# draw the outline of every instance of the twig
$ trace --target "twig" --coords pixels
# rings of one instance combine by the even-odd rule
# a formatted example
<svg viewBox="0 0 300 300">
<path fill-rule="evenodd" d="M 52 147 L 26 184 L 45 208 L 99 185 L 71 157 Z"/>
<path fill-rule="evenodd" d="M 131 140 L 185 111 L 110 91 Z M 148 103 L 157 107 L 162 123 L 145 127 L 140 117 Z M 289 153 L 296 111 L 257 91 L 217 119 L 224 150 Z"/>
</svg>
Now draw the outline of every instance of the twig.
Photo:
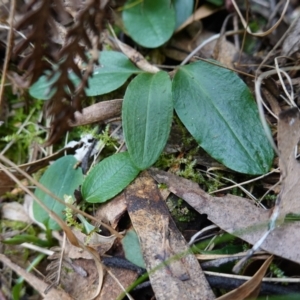
<svg viewBox="0 0 300 300">
<path fill-rule="evenodd" d="M 14 16 L 15 12 L 16 0 L 11 0 L 10 9 L 10 18 L 9 22 L 10 28 L 8 33 L 7 40 L 6 54 L 3 68 L 1 81 L 0 88 L 0 110 L 1 110 L 3 94 L 4 90 L 5 82 L 6 75 L 11 54 L 11 51 L 13 39 L 13 31 L 14 33 L 13 26 Z"/>
</svg>

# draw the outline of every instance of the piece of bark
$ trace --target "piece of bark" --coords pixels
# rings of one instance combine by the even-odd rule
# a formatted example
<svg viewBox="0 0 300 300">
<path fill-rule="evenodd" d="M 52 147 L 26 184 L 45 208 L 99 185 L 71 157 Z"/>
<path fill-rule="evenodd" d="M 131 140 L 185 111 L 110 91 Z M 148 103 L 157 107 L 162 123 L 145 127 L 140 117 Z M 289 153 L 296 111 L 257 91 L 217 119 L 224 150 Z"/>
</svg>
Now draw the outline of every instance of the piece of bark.
<svg viewBox="0 0 300 300">
<path fill-rule="evenodd" d="M 146 266 L 155 295 L 157 300 L 168 299 L 215 299 L 214 295 L 207 282 L 198 262 L 194 255 L 188 252 L 189 248 L 180 232 L 178 230 L 170 215 L 165 203 L 161 197 L 155 182 L 147 172 L 143 172 L 125 191 L 127 206 L 128 210 L 133 226 L 136 231 L 139 238 Z M 175 256 L 180 254 L 180 258 Z"/>
<path fill-rule="evenodd" d="M 271 212 L 258 207 L 252 202 L 245 198 L 235 196 L 228 194 L 222 197 L 213 197 L 203 191 L 196 183 L 172 174 L 162 171 L 151 169 L 150 174 L 154 177 L 157 182 L 166 184 L 171 192 L 184 200 L 201 214 L 207 214 L 209 220 L 227 232 L 240 238 L 251 244 L 255 244 L 268 229 L 269 216 Z M 270 233 L 261 248 L 266 251 L 284 258 L 300 263 L 300 222 L 292 222 L 283 224 Z"/>
<path fill-rule="evenodd" d="M 112 100 L 99 102 L 83 109 L 81 113 L 79 112 L 75 112 L 75 122 L 70 122 L 70 126 L 72 127 L 90 124 L 98 122 L 101 122 L 121 115 L 121 111 L 123 99 L 116 99 Z"/>
</svg>

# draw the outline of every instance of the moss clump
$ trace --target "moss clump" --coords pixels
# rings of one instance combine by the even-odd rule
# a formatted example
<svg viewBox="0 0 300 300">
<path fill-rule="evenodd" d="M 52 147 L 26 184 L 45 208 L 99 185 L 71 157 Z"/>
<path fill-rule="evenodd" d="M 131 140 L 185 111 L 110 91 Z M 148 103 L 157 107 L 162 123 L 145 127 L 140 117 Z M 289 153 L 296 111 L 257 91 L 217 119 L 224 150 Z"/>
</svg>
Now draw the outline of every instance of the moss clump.
<svg viewBox="0 0 300 300">
<path fill-rule="evenodd" d="M 197 214 L 186 202 L 181 199 L 176 197 L 177 196 L 170 196 L 167 200 L 166 202 L 170 212 L 175 222 L 178 226 L 179 227 L 183 227 L 186 225 L 183 223 L 189 223 L 195 220 L 197 216 Z"/>
</svg>

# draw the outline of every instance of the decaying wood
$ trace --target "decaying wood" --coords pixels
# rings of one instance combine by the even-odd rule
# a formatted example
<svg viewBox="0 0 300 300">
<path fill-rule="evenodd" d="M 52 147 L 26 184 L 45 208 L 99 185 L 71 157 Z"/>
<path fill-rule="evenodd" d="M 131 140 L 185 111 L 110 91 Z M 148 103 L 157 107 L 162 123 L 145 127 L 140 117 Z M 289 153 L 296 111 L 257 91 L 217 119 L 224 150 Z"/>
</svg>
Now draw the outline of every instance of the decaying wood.
<svg viewBox="0 0 300 300">
<path fill-rule="evenodd" d="M 180 232 L 178 230 L 170 215 L 165 203 L 162 199 L 155 182 L 147 172 L 143 172 L 125 191 L 128 210 L 131 220 L 139 238 L 146 266 L 155 295 L 157 300 L 166 299 L 214 299 L 215 297 L 207 282 L 198 262 L 194 255 L 188 252 L 189 248 Z"/>
</svg>

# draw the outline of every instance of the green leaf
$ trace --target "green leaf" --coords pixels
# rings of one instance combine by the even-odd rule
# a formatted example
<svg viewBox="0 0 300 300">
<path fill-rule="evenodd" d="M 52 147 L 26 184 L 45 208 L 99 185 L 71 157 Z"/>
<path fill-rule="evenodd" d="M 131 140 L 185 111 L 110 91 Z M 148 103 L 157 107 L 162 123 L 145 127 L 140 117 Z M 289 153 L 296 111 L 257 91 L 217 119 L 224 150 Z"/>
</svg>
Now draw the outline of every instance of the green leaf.
<svg viewBox="0 0 300 300">
<path fill-rule="evenodd" d="M 80 220 L 84 227 L 84 233 L 88 234 L 88 235 L 93 231 L 97 228 L 96 227 L 89 223 L 85 218 L 85 217 L 79 214 L 77 214 L 77 218 Z"/>
<path fill-rule="evenodd" d="M 93 73 L 93 77 L 89 78 L 88 83 L 89 87 L 85 89 L 86 95 L 89 96 L 95 96 L 105 94 L 117 89 L 124 84 L 129 77 L 133 74 L 141 73 L 142 71 L 135 67 L 131 61 L 122 53 L 113 51 L 101 51 L 99 61 L 99 66 L 96 67 Z M 50 82 L 45 74 L 44 76 L 40 77 L 38 81 L 31 86 L 29 90 L 31 96 L 39 99 L 46 100 L 50 99 L 54 92 L 49 93 L 51 86 L 59 77 L 59 75 L 54 76 L 54 77 Z M 70 72 L 70 79 L 73 81 L 75 86 L 78 86 L 80 79 L 72 72 Z"/>
<path fill-rule="evenodd" d="M 99 60 L 100 66 L 95 69 L 93 73 L 93 77 L 88 80 L 89 88 L 86 89 L 87 96 L 95 96 L 105 94 L 115 90 L 124 84 L 129 77 L 133 74 L 143 73 L 142 71 L 135 66 L 125 55 L 119 52 L 111 51 L 102 51 Z"/>
<path fill-rule="evenodd" d="M 160 46 L 166 42 L 172 35 L 175 28 L 175 12 L 170 0 L 145 0 L 138 2 L 135 0 L 128 0 L 125 5 L 125 9 L 123 12 L 123 19 L 125 27 L 132 39 L 139 44 L 148 48 L 155 48 Z"/>
<path fill-rule="evenodd" d="M 270 168 L 273 158 L 273 151 L 267 139 L 259 118 L 258 112 L 254 98 L 247 86 L 235 73 L 226 69 L 199 60 L 198 62 L 182 67 L 178 70 L 174 78 L 172 88 L 174 103 L 177 114 L 186 127 L 200 145 L 213 157 L 229 168 L 239 172 L 253 175 L 266 173 Z"/>
<path fill-rule="evenodd" d="M 126 234 L 122 240 L 122 243 L 126 259 L 129 261 L 142 268 L 146 268 L 141 249 L 137 234 L 134 230 L 128 230 Z"/>
<path fill-rule="evenodd" d="M 127 152 L 115 154 L 105 159 L 95 166 L 87 176 L 84 181 L 81 190 L 83 198 L 88 202 L 95 203 L 102 203 L 110 199 L 116 195 L 120 192 L 138 175 L 139 171 L 134 165 L 131 160 Z"/>
<path fill-rule="evenodd" d="M 81 169 L 75 169 L 74 167 L 77 161 L 73 156 L 69 155 L 61 158 L 55 161 L 45 172 L 41 178 L 39 182 L 43 185 L 59 198 L 63 199 L 65 194 L 69 195 L 73 195 L 75 189 L 82 183 L 83 179 L 83 175 Z M 34 202 L 33 205 L 33 213 L 35 220 L 45 225 L 47 229 L 58 230 L 61 228 L 38 203 Z M 60 203 L 38 188 L 37 187 L 35 194 L 48 208 L 54 212 L 63 219 L 65 219 L 63 211 L 64 211 L 65 207 L 64 205 Z"/>
<path fill-rule="evenodd" d="M 186 21 L 188 17 L 190 17 L 193 11 L 194 5 L 194 1 L 192 0 L 173 0 L 174 10 L 175 8 L 176 20 L 176 24 L 175 28 L 177 29 L 178 28 Z"/>
<path fill-rule="evenodd" d="M 142 170 L 151 166 L 158 158 L 164 148 L 168 138 L 172 121 L 173 107 L 171 92 L 171 80 L 166 72 L 161 71 L 155 74 L 151 74 L 147 73 L 138 75 L 128 86 L 124 98 L 122 109 L 122 114 L 123 126 L 126 143 L 131 159 L 138 168 Z"/>
<path fill-rule="evenodd" d="M 55 91 L 53 88 L 51 91 L 51 86 L 57 81 L 59 77 L 59 73 L 58 73 L 49 80 L 49 71 L 48 74 L 42 76 L 29 88 L 29 92 L 32 97 L 42 100 L 48 100 L 54 95 Z"/>
<path fill-rule="evenodd" d="M 2 241 L 2 243 L 10 245 L 19 245 L 23 243 L 31 243 L 38 246 L 43 247 L 50 247 L 52 246 L 52 242 L 51 241 L 43 240 L 35 236 L 27 234 L 23 234 L 21 235 L 16 235 L 11 238 L 7 239 Z"/>
<path fill-rule="evenodd" d="M 217 6 L 221 6 L 224 5 L 224 0 L 208 0 L 206 1 L 212 4 Z"/>
</svg>

